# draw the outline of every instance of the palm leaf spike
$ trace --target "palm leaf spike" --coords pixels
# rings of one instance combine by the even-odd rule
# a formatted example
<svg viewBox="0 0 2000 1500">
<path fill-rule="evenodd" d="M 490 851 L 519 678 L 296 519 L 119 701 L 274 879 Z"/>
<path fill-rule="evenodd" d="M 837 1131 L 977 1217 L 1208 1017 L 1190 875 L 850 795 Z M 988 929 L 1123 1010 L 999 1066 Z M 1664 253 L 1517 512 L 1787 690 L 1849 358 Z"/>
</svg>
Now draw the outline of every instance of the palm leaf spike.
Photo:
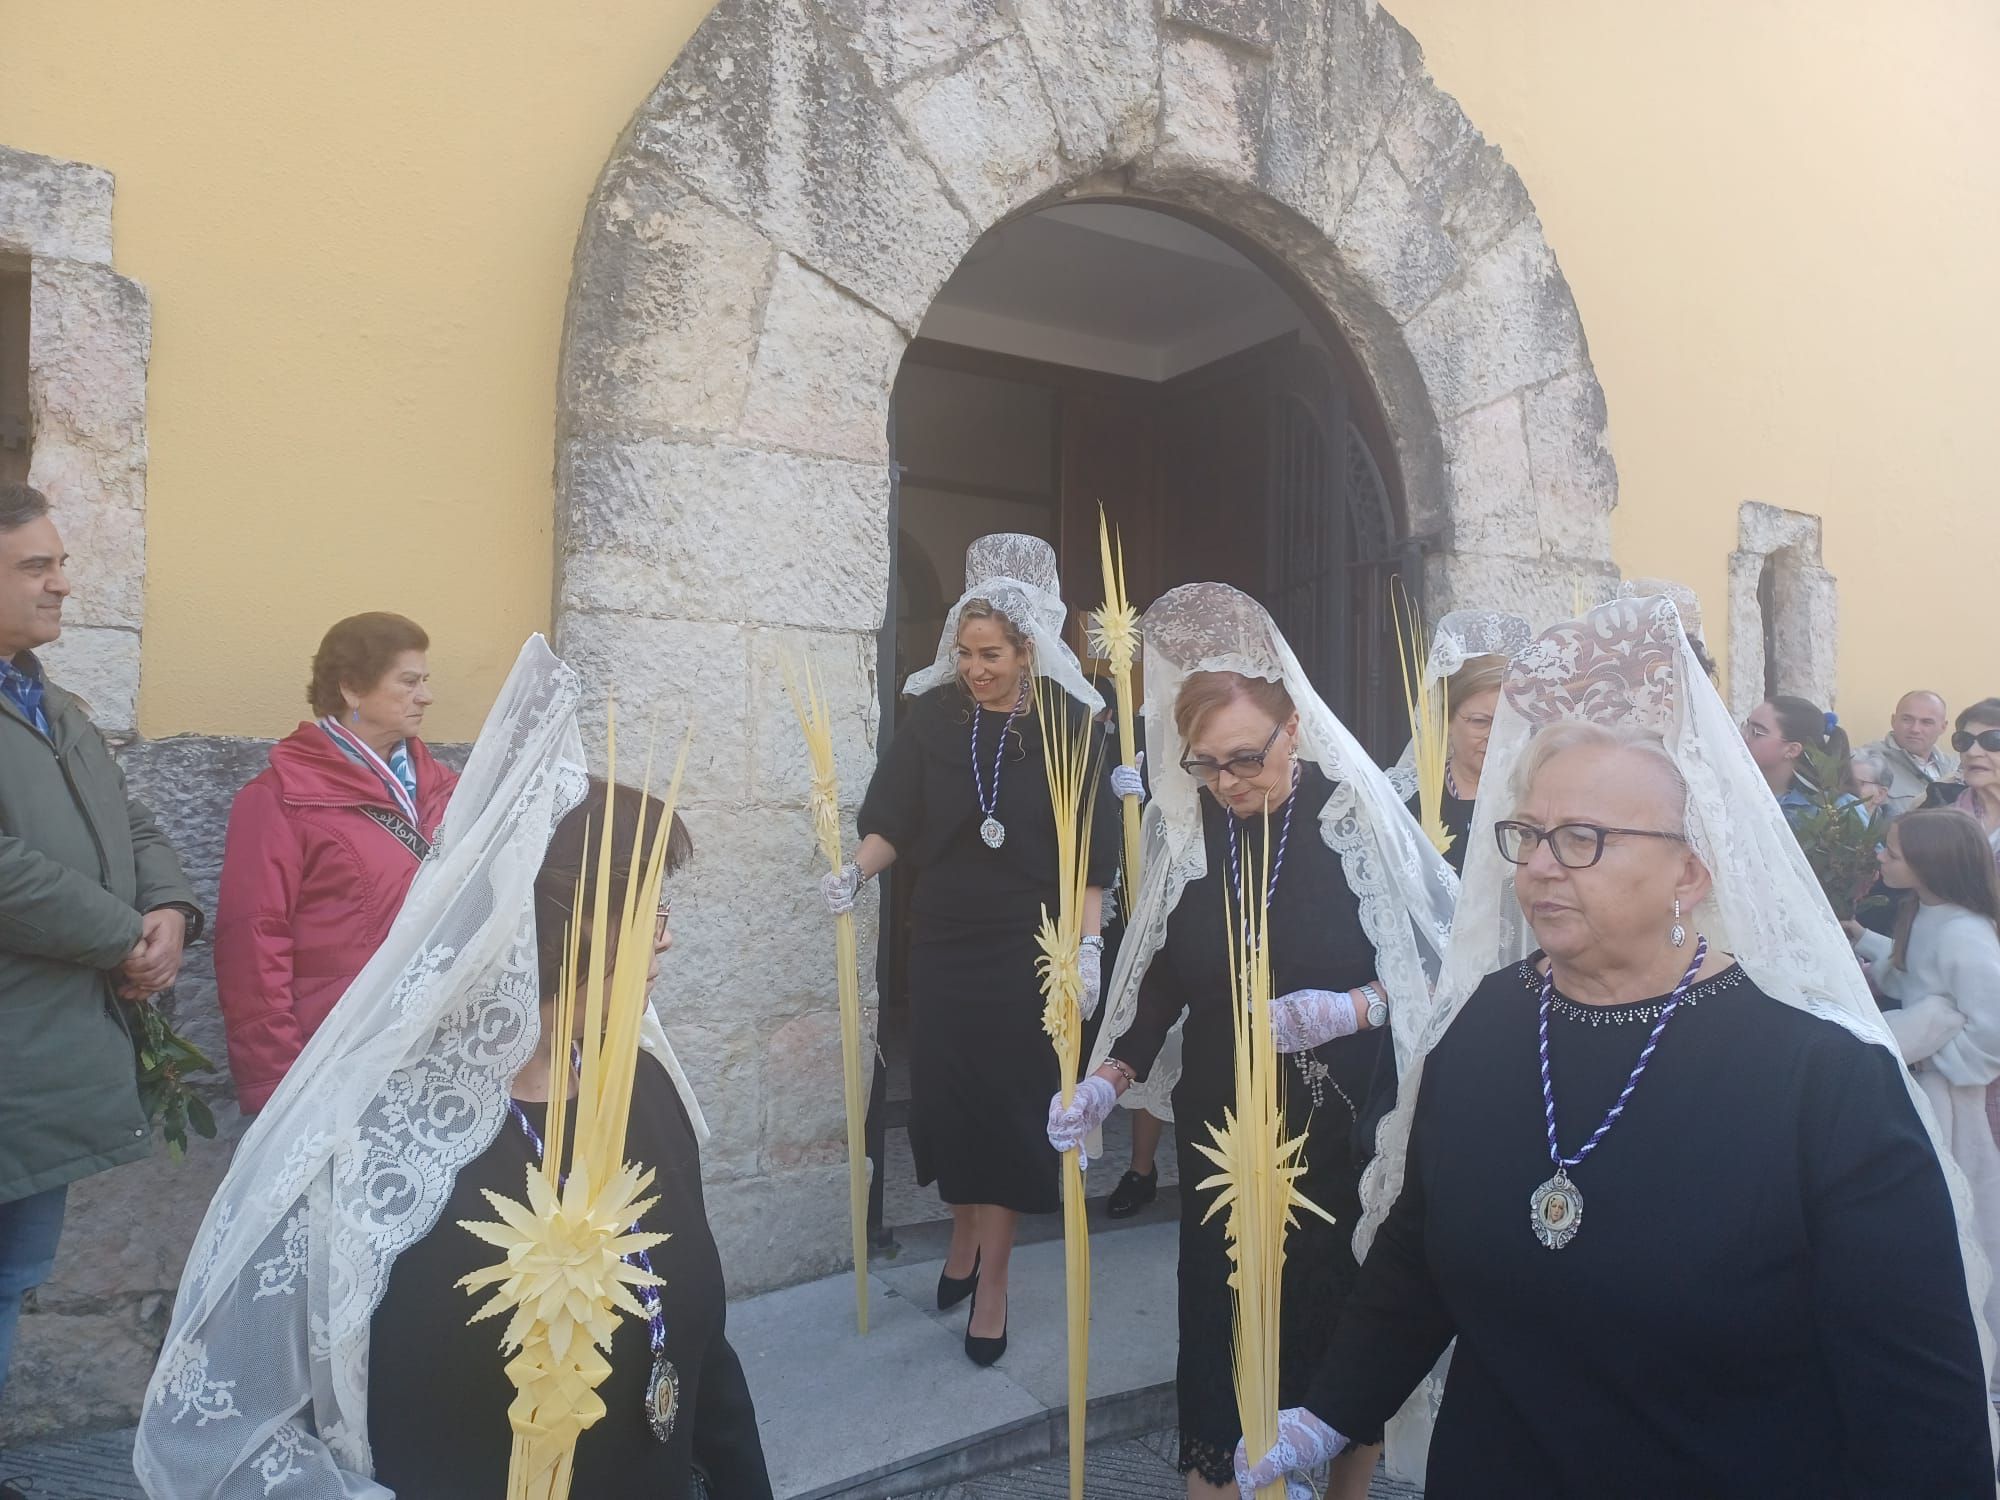
<svg viewBox="0 0 2000 1500">
<path fill-rule="evenodd" d="M 1100 553 L 1106 600 L 1093 617 L 1092 652 L 1108 661 L 1115 691 L 1121 765 L 1136 769 L 1136 741 L 1131 681 L 1139 641 L 1138 614 L 1127 593 L 1121 539 L 1114 542 L 1103 507 L 1100 501 Z M 1141 800 L 1135 795 L 1122 799 L 1124 874 L 1124 889 L 1127 902 L 1135 901 L 1140 873 Z"/>
<path fill-rule="evenodd" d="M 1427 654 L 1421 618 L 1399 581 L 1392 598 L 1408 718 L 1411 727 L 1412 761 L 1418 792 L 1418 823 L 1439 854 L 1446 853 L 1455 839 L 1443 822 L 1443 800 L 1449 748 L 1449 717 L 1448 690 L 1445 682 L 1425 682 Z"/>
<path fill-rule="evenodd" d="M 867 1098 L 861 1079 L 864 1053 L 859 992 L 858 948 L 855 919 L 852 911 L 838 915 L 835 922 L 837 981 L 849 1174 L 850 1241 L 854 1269 L 857 1331 L 868 1332 L 868 1300 L 866 1236 L 868 1173 L 865 1129 Z M 811 776 L 810 809 L 816 842 L 830 870 L 838 871 L 842 864 L 838 777 L 834 760 L 832 716 L 819 679 L 809 659 L 801 671 L 787 658 L 783 666 L 785 685 L 804 739 Z"/>
<path fill-rule="evenodd" d="M 570 923 L 554 1012 L 548 1134 L 543 1163 L 527 1172 L 525 1202 L 485 1194 L 500 1222 L 460 1224 L 505 1254 L 500 1263 L 462 1278 L 463 1289 L 491 1294 L 471 1320 L 511 1314 L 501 1342 L 516 1395 L 508 1410 L 513 1436 L 507 1500 L 565 1500 L 570 1491 L 576 1440 L 605 1414 L 598 1388 L 611 1371 L 606 1356 L 621 1316 L 646 1317 L 633 1289 L 662 1284 L 624 1259 L 668 1238 L 635 1228 L 657 1199 L 646 1195 L 654 1175 L 623 1161 L 641 1027 L 648 1007 L 646 963 L 608 964 L 609 953 L 649 954 L 672 822 L 689 745 L 684 741 L 669 792 L 651 824 L 641 812 L 636 874 L 613 927 L 608 896 L 617 801 L 609 799 L 597 846 L 598 885 L 591 915 L 593 933 L 615 941 L 593 941 L 587 967 L 582 967 L 580 912 Z M 579 992 L 583 1003 L 574 1131 L 567 1124 L 572 1069 L 561 1065 L 561 1040 L 576 1034 Z M 616 720 L 608 732 L 607 779 L 616 786 Z"/>
<path fill-rule="evenodd" d="M 1043 736 L 1045 768 L 1057 836 L 1058 908 L 1053 917 L 1044 906 L 1036 938 L 1040 953 L 1036 965 L 1045 998 L 1043 1026 L 1057 1056 L 1060 1094 L 1066 1106 L 1073 1098 L 1082 1040 L 1080 953 L 1098 769 L 1092 750 L 1099 737 L 1087 715 L 1072 733 L 1063 730 L 1064 706 L 1062 691 L 1041 680 L 1036 683 L 1037 713 Z M 1080 1152 L 1065 1152 L 1060 1165 L 1064 1229 L 1068 1371 L 1069 1488 L 1071 1500 L 1082 1500 L 1085 1455 L 1090 1287 L 1089 1243 Z"/>
<path fill-rule="evenodd" d="M 1333 1219 L 1299 1191 L 1305 1135 L 1287 1138 L 1282 1067 L 1270 1016 L 1271 974 L 1268 935 L 1270 840 L 1268 810 L 1263 848 L 1253 892 L 1242 893 L 1240 918 L 1229 893 L 1224 898 L 1230 964 L 1235 1105 L 1211 1131 L 1212 1143 L 1196 1147 L 1218 1170 L 1196 1186 L 1214 1194 L 1202 1221 L 1224 1212 L 1234 1316 L 1233 1373 L 1238 1412 L 1249 1452 L 1268 1452 L 1278 1439 L 1280 1316 L 1286 1235 L 1302 1208 L 1332 1223 Z M 1285 1500 L 1283 1480 L 1258 1492 L 1264 1500 Z"/>
</svg>

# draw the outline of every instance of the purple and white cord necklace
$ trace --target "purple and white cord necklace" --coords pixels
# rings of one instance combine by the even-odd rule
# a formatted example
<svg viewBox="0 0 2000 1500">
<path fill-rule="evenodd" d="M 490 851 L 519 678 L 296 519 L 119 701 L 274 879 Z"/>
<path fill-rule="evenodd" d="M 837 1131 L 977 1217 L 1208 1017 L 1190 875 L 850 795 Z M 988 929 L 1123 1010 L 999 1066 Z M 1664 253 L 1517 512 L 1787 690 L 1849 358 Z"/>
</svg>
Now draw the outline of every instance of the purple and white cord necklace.
<svg viewBox="0 0 2000 1500">
<path fill-rule="evenodd" d="M 1004 843 L 1007 831 L 996 815 L 1007 734 L 1027 704 L 1027 687 L 1024 679 L 1015 703 L 1001 729 L 993 759 L 992 788 L 989 794 L 982 776 L 979 746 L 982 708 L 974 701 L 971 734 L 971 763 L 976 792 L 983 817 L 980 834 L 987 847 L 998 850 Z"/>
<path fill-rule="evenodd" d="M 1553 964 L 1541 983 L 1539 1009 L 1539 1059 L 1548 1152 L 1556 1173 L 1531 1194 L 1531 1226 L 1538 1240 L 1551 1251 L 1565 1248 L 1581 1229 L 1582 1195 L 1567 1173 L 1592 1153 L 1624 1110 L 1653 1055 L 1666 1026 L 1701 970 L 1708 952 L 1707 938 L 1701 935 L 1685 973 L 1667 1000 L 1620 1094 L 1583 1146 L 1573 1155 L 1565 1157 L 1559 1150 L 1550 1062 L 1549 1021 L 1554 993 Z"/>
<path fill-rule="evenodd" d="M 666 1321 L 660 1287 L 642 1286 L 632 1289 L 647 1317 L 652 1364 L 644 1396 L 644 1414 L 654 1438 L 661 1443 L 669 1442 L 675 1424 L 680 1398 L 680 1379 L 675 1366 L 666 1356 Z M 541 1166 L 545 1155 L 544 1142 L 518 1101 L 509 1098 L 509 1111 L 531 1146 L 535 1163 Z M 625 1262 L 650 1275 L 654 1274 L 649 1252 L 641 1249 L 624 1258 Z M 572 1064 L 580 1069 L 580 1049 L 572 1044 Z"/>
</svg>

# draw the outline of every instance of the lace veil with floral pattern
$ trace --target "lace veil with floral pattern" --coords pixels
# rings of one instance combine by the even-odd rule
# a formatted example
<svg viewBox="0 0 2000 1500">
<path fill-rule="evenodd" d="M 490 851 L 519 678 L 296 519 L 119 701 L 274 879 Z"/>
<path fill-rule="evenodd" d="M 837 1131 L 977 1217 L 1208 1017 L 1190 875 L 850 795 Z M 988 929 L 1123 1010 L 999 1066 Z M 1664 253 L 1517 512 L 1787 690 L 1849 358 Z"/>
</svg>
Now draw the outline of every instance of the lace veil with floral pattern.
<svg viewBox="0 0 2000 1500">
<path fill-rule="evenodd" d="M 1049 678 L 1094 714 L 1103 710 L 1104 700 L 1063 638 L 1069 612 L 1062 599 L 1057 558 L 1053 547 L 1042 538 L 1016 533 L 995 533 L 976 539 L 967 550 L 965 592 L 947 614 L 934 663 L 909 675 L 903 692 L 916 697 L 954 679 L 957 673 L 956 652 L 960 616 L 967 602 L 981 598 L 998 609 L 1032 641 L 1033 673 Z"/>
<path fill-rule="evenodd" d="M 153 1500 L 388 1500 L 389 1491 L 373 1480 L 367 1425 L 369 1329 L 396 1258 L 435 1226 L 461 1167 L 484 1151 L 502 1125 L 512 1081 L 537 1044 L 540 993 L 532 889 L 554 826 L 588 791 L 575 675 L 537 635 L 525 645 L 479 737 L 434 845 L 384 943 L 350 986 L 242 1140 L 189 1253 L 163 1352 L 147 1389 L 134 1454 L 135 1473 Z M 706 1125 L 656 1016 L 647 1014 L 642 1042 L 674 1078 L 699 1139 Z"/>
</svg>

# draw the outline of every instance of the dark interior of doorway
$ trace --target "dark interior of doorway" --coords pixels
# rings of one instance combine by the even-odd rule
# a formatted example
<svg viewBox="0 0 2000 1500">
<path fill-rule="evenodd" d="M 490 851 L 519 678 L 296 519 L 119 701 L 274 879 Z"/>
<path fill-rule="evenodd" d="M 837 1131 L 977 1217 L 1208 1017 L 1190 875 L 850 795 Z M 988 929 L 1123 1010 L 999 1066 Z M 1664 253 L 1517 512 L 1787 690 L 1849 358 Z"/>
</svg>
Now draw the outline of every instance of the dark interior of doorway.
<svg viewBox="0 0 2000 1500">
<path fill-rule="evenodd" d="M 893 605 L 882 638 L 883 734 L 894 733 L 900 683 L 933 660 L 946 612 L 962 590 L 965 545 L 989 531 L 1017 531 L 1044 537 L 1058 552 L 1065 599 L 1079 612 L 1100 601 L 1099 506 L 1121 536 L 1131 598 L 1140 609 L 1178 583 L 1212 579 L 1241 587 L 1268 607 L 1321 693 L 1378 758 L 1395 755 L 1406 735 L 1389 602 L 1395 578 L 1417 579 L 1397 479 L 1378 407 L 1351 354 L 1294 299 L 1297 324 L 1159 378 L 930 336 L 935 317 L 906 353 L 895 389 L 891 430 L 895 468 Z M 877 978 L 882 999 L 882 1058 L 870 1130 L 878 1165 L 872 1216 L 879 1246 L 911 1221 L 908 1194 L 883 1194 L 882 1143 L 903 1125 L 909 1090 L 902 1064 L 909 1006 L 903 986 L 911 873 L 896 870 L 887 883 Z M 1071 645 L 1088 658 L 1081 613 L 1072 618 Z"/>
</svg>

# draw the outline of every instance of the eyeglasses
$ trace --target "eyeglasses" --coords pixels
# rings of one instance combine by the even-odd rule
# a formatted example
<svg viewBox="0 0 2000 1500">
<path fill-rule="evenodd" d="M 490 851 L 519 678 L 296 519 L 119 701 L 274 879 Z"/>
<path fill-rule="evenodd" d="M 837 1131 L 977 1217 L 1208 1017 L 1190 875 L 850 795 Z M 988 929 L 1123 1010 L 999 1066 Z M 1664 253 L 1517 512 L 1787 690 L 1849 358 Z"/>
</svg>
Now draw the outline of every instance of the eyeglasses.
<svg viewBox="0 0 2000 1500">
<path fill-rule="evenodd" d="M 1225 772 L 1239 780 L 1251 779 L 1262 773 L 1272 748 L 1284 725 L 1275 725 L 1263 748 L 1257 752 L 1241 754 L 1220 763 L 1206 758 L 1185 758 L 1180 761 L 1181 769 L 1213 786 Z"/>
<path fill-rule="evenodd" d="M 1572 870 L 1589 868 L 1598 863 L 1603 854 L 1607 837 L 1614 835 L 1638 836 L 1686 842 L 1685 835 L 1663 831 L 1600 826 L 1581 822 L 1566 823 L 1547 829 L 1521 821 L 1502 821 L 1495 824 L 1494 830 L 1500 853 L 1508 862 L 1518 866 L 1528 863 L 1537 847 L 1545 843 L 1558 864 Z"/>
<path fill-rule="evenodd" d="M 1975 745 L 1987 752 L 2000 753 L 2000 729 L 1990 729 L 1977 732 L 1959 730 L 1952 735 L 1951 743 L 1955 752 L 1964 753 Z"/>
<path fill-rule="evenodd" d="M 655 914 L 653 943 L 656 949 L 662 946 L 668 941 L 671 912 L 671 899 L 663 894 Z M 574 916 L 574 907 L 572 903 L 554 900 L 549 903 L 567 914 Z M 614 910 L 612 914 L 615 919 L 617 914 Z"/>
</svg>

